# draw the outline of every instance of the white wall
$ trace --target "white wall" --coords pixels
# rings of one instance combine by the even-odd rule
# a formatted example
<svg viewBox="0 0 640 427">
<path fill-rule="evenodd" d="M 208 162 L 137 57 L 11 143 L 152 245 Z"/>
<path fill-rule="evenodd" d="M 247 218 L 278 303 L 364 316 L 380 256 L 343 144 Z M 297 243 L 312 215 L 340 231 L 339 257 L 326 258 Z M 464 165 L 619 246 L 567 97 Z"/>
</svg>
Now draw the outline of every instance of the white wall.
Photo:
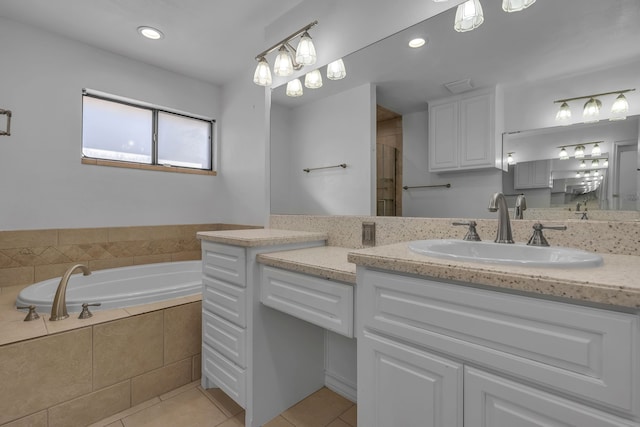
<svg viewBox="0 0 640 427">
<path fill-rule="evenodd" d="M 276 109 L 272 122 L 271 156 L 275 159 L 271 172 L 272 213 L 335 215 L 370 215 L 374 206 L 372 178 L 375 173 L 372 167 L 375 157 L 375 88 L 368 84 L 285 112 Z M 303 169 L 336 165 L 346 163 L 348 167 L 318 170 L 307 173 Z"/>
<path fill-rule="evenodd" d="M 2 61 L 2 76 L 0 80 L 0 107 L 13 111 L 11 136 L 0 136 L 0 230 L 70 227 L 91 227 L 185 223 L 204 223 L 217 221 L 219 178 L 215 177 L 81 165 L 81 88 L 90 88 L 217 119 L 221 117 L 221 96 L 218 87 L 185 77 L 20 24 L 0 18 L 0 57 Z"/>
<path fill-rule="evenodd" d="M 403 185 L 410 186 L 433 185 L 450 183 L 452 188 L 432 188 L 403 190 L 403 216 L 436 217 L 482 218 L 494 218 L 495 214 L 488 211 L 487 206 L 492 193 L 502 190 L 502 172 L 496 169 L 436 174 L 428 172 L 428 111 L 403 115 Z"/>
</svg>

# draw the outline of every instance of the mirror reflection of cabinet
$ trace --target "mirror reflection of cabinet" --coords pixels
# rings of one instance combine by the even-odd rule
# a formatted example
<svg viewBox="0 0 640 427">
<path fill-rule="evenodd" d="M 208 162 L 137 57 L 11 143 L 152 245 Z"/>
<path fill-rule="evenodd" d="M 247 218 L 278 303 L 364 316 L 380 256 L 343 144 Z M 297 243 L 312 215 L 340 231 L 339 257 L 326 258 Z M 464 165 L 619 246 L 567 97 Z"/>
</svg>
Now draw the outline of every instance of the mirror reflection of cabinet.
<svg viewBox="0 0 640 427">
<path fill-rule="evenodd" d="M 496 160 L 502 154 L 497 151 L 499 144 L 495 144 L 499 137 L 496 133 L 496 94 L 494 89 L 485 89 L 431 102 L 429 104 L 429 170 L 433 172 L 456 171 L 456 170 L 489 168 L 497 166 Z"/>
<path fill-rule="evenodd" d="M 402 216 L 402 167 L 403 125 L 402 116 L 379 105 L 377 105 L 376 159 L 376 196 L 377 200 L 376 215 L 381 216 Z"/>
<path fill-rule="evenodd" d="M 551 160 L 536 160 L 538 161 L 521 162 L 515 165 L 514 182 L 514 189 L 547 188 L 552 187 L 551 172 Z"/>
</svg>

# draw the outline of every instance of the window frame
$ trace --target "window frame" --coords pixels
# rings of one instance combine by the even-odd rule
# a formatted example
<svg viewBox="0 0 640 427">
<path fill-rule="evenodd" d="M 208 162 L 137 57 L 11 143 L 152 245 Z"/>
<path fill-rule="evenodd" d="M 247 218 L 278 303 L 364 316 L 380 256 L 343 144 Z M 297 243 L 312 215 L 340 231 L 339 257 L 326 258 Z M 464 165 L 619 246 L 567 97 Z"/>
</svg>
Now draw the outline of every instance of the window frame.
<svg viewBox="0 0 640 427">
<path fill-rule="evenodd" d="M 151 138 L 151 164 L 132 161 L 105 159 L 97 157 L 91 157 L 84 154 L 84 140 L 81 131 L 81 164 L 127 168 L 204 175 L 217 175 L 216 168 L 216 120 L 214 119 L 168 108 L 148 103 L 85 88 L 82 92 L 82 127 L 84 127 L 84 97 L 89 97 L 142 109 L 146 109 L 152 111 Z M 210 169 L 161 164 L 158 163 L 158 116 L 160 112 L 178 116 L 207 123 L 209 128 Z"/>
</svg>

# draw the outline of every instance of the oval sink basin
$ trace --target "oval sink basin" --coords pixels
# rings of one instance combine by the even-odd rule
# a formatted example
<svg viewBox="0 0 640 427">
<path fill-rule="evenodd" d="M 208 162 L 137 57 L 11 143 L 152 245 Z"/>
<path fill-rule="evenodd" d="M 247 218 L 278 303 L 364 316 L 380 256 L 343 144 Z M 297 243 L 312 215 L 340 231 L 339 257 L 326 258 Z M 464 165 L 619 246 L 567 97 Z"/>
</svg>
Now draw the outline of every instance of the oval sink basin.
<svg viewBox="0 0 640 427">
<path fill-rule="evenodd" d="M 489 242 L 480 242 L 446 239 L 436 239 L 434 240 L 422 240 L 409 242 L 408 246 L 410 250 L 416 253 L 438 258 L 483 263 L 517 265 L 529 267 L 597 267 L 604 263 L 601 255 L 576 249 L 561 247 L 546 247 L 528 246 L 524 244 L 508 244 Z"/>
</svg>

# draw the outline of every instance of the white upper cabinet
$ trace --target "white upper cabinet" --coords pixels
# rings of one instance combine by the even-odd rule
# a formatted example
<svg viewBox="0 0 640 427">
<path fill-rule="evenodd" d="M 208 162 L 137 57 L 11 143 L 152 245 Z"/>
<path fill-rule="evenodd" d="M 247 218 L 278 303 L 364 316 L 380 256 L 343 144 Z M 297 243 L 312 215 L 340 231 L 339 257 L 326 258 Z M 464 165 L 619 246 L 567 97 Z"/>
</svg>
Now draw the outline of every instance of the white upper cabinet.
<svg viewBox="0 0 640 427">
<path fill-rule="evenodd" d="M 471 92 L 453 97 L 434 101 L 429 103 L 429 171 L 434 172 L 454 171 L 467 169 L 502 168 L 501 156 L 502 106 L 501 97 L 498 90 L 491 88 Z"/>
</svg>

